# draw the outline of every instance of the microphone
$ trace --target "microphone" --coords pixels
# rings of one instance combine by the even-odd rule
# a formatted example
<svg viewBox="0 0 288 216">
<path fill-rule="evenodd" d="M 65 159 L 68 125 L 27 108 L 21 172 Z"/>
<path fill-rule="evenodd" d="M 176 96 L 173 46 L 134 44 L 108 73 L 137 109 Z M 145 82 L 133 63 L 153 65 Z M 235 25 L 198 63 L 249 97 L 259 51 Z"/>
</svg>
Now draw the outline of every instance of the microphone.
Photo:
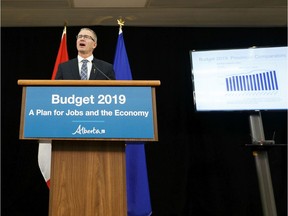
<svg viewBox="0 0 288 216">
<path fill-rule="evenodd" d="M 101 70 L 95 65 L 94 60 L 92 60 L 93 70 L 94 74 L 95 73 L 95 69 L 96 69 L 104 76 L 109 80 L 111 80 L 111 78 L 110 78 Z"/>
</svg>

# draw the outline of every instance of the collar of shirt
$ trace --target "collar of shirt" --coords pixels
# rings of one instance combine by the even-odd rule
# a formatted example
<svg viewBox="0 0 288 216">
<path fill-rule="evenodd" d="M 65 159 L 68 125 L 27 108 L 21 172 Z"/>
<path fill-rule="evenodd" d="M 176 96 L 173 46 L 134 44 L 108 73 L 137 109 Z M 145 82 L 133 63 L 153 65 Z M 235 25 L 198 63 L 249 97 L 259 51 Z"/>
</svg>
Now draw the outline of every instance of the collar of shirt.
<svg viewBox="0 0 288 216">
<path fill-rule="evenodd" d="M 91 63 L 94 58 L 94 56 L 92 55 L 87 58 L 84 59 L 86 59 Z M 79 65 L 81 62 L 84 58 L 78 55 L 78 59 Z"/>
<path fill-rule="evenodd" d="M 87 66 L 88 72 L 87 76 L 89 80 L 90 76 L 92 67 L 92 61 L 94 58 L 94 56 L 92 55 L 87 58 L 84 59 L 87 59 L 88 61 Z M 77 56 L 78 60 L 79 74 L 80 76 L 81 68 L 83 63 L 81 62 L 84 58 L 80 56 L 79 55 Z"/>
</svg>

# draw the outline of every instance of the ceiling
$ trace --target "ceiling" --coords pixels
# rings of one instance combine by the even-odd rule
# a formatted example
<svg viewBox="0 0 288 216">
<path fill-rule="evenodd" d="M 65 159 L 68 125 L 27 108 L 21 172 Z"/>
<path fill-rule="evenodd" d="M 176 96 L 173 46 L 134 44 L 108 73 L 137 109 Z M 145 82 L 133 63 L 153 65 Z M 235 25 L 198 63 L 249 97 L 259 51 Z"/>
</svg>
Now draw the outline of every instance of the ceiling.
<svg viewBox="0 0 288 216">
<path fill-rule="evenodd" d="M 125 26 L 132 26 L 194 27 L 287 27 L 287 0 L 1 0 L 1 27 L 26 27 L 63 26 L 65 22 L 69 26 L 90 26 L 94 25 L 113 26 L 117 25 L 117 21 L 121 16 L 125 21 Z"/>
</svg>

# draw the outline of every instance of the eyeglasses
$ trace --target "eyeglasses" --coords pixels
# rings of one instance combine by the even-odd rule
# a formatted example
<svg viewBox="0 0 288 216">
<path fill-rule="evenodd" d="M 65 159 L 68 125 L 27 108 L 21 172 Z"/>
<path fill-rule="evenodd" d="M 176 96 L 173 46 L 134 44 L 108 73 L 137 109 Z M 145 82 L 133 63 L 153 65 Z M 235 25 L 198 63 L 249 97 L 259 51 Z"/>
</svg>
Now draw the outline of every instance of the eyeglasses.
<svg viewBox="0 0 288 216">
<path fill-rule="evenodd" d="M 76 35 L 76 39 L 81 39 L 82 38 L 86 39 L 90 39 L 94 41 L 95 43 L 95 39 L 92 37 L 88 35 Z"/>
</svg>

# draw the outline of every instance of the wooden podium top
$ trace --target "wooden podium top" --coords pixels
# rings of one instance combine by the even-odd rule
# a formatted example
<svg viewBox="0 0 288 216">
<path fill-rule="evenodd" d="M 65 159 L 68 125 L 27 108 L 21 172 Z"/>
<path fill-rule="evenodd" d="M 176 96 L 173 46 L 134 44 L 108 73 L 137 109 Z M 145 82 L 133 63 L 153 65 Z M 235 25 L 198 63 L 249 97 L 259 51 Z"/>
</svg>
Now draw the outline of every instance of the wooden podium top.
<svg viewBox="0 0 288 216">
<path fill-rule="evenodd" d="M 18 85 L 25 86 L 160 86 L 160 81 L 158 80 L 18 80 Z"/>
</svg>

